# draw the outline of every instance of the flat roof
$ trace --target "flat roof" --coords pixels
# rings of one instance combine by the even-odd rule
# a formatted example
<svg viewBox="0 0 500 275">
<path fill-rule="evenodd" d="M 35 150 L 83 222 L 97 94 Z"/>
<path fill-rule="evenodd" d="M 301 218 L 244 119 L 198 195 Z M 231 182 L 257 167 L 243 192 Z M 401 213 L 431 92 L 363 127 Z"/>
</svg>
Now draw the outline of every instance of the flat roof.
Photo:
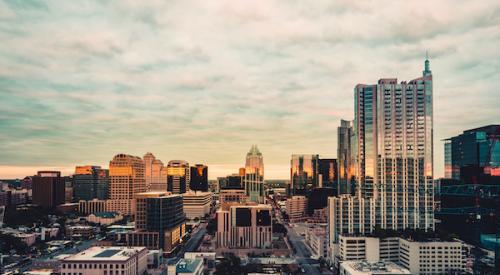
<svg viewBox="0 0 500 275">
<path fill-rule="evenodd" d="M 107 261 L 105 262 L 113 261 L 125 261 L 136 254 L 147 248 L 145 247 L 123 247 L 115 246 L 103 247 L 95 246 L 64 259 L 64 261 Z"/>
<path fill-rule="evenodd" d="M 351 274 L 363 275 L 380 274 L 380 275 L 384 274 L 388 275 L 393 274 L 401 275 L 406 274 L 411 274 L 411 272 L 405 268 L 395 263 L 387 261 L 369 262 L 365 260 L 360 261 L 345 261 L 341 263 L 341 268 L 348 271 L 350 275 Z"/>
</svg>

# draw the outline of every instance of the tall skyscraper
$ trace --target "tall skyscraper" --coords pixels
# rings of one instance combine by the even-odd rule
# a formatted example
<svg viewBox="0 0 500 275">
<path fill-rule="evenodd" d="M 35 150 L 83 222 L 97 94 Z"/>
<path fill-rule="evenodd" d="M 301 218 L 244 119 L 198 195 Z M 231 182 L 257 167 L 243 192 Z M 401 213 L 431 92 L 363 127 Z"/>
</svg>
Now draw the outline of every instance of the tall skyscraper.
<svg viewBox="0 0 500 275">
<path fill-rule="evenodd" d="M 250 201 L 261 203 L 264 201 L 264 169 L 263 158 L 262 153 L 258 150 L 257 145 L 253 145 L 249 151 L 246 156 L 246 160 L 244 180 L 244 184 L 247 195 Z"/>
<path fill-rule="evenodd" d="M 351 142 L 354 136 L 352 125 L 350 121 L 341 120 L 341 125 L 337 128 L 338 142 L 337 148 L 338 170 L 338 194 L 354 194 L 354 167 L 351 152 L 352 149 Z"/>
<path fill-rule="evenodd" d="M 445 168 L 446 176 L 459 181 L 464 184 L 500 184 L 500 125 L 490 125 L 465 131 L 461 134 L 447 139 L 445 145 Z"/>
<path fill-rule="evenodd" d="M 317 186 L 320 187 L 326 187 L 333 188 L 337 189 L 338 185 L 338 168 L 337 159 L 325 159 L 322 158 L 318 159 L 318 182 Z"/>
<path fill-rule="evenodd" d="M 354 128 L 356 147 L 356 169 L 357 179 L 359 183 L 358 196 L 366 198 L 374 198 L 380 201 L 380 215 L 382 227 L 391 229 L 418 228 L 426 229 L 434 227 L 433 202 L 433 134 L 432 75 L 428 65 L 430 61 L 426 60 L 422 77 L 406 82 L 397 83 L 397 79 L 380 79 L 377 85 L 370 85 L 358 84 L 355 89 L 355 113 Z"/>
<path fill-rule="evenodd" d="M 144 174 L 146 186 L 146 189 L 149 190 L 153 176 L 153 162 L 154 162 L 156 158 L 155 157 L 151 152 L 147 152 L 143 157 L 144 165 L 145 169 L 143 170 L 145 171 Z"/>
<path fill-rule="evenodd" d="M 354 142 L 352 153 L 354 157 L 357 189 L 355 203 L 349 205 L 357 205 L 362 208 L 356 210 L 360 222 L 374 223 L 382 228 L 397 230 L 409 229 L 434 229 L 433 198 L 433 117 L 432 76 L 427 59 L 422 77 L 406 82 L 397 83 L 397 79 L 379 79 L 378 84 L 370 85 L 358 84 L 354 90 L 355 97 Z M 330 227 L 335 229 L 352 209 L 342 209 L 342 203 L 348 200 L 333 198 L 330 204 L 330 211 L 334 216 L 330 217 Z M 358 200 L 369 200 L 375 202 L 376 208 L 370 203 L 364 203 Z M 349 227 L 347 233 L 355 233 L 357 227 Z M 370 227 L 362 230 L 374 230 Z M 359 232 L 364 233 L 358 225 Z"/>
<path fill-rule="evenodd" d="M 32 203 L 38 205 L 44 208 L 54 208 L 61 204 L 65 204 L 65 181 L 60 172 L 58 171 L 39 171 L 36 176 L 32 177 Z"/>
<path fill-rule="evenodd" d="M 208 190 L 208 167 L 204 165 L 200 164 L 196 164 L 195 166 L 190 167 L 190 189 L 194 191 L 200 191 L 207 192 Z"/>
<path fill-rule="evenodd" d="M 295 195 L 305 195 L 314 188 L 318 187 L 318 179 L 319 159 L 319 155 L 303 155 L 293 154 L 291 158 L 291 193 Z"/>
<path fill-rule="evenodd" d="M 146 191 L 146 186 L 144 174 L 145 168 L 144 162 L 140 157 L 123 154 L 118 154 L 110 161 L 109 168 L 109 175 L 110 179 L 109 188 L 109 203 L 108 207 L 110 211 L 118 212 L 124 215 L 130 215 L 134 214 L 133 211 L 134 195 Z"/>
<path fill-rule="evenodd" d="M 103 169 L 99 166 L 76 166 L 75 171 L 73 178 L 73 196 L 75 200 L 90 200 L 95 199 L 104 200 L 108 198 L 109 182 L 109 169 Z"/>
<path fill-rule="evenodd" d="M 187 184 L 189 183 L 188 179 L 189 173 L 189 169 L 190 171 L 189 165 L 186 161 L 182 160 L 173 160 L 168 163 L 167 168 L 167 190 L 175 194 L 180 194 L 185 193 L 188 189 Z"/>
</svg>

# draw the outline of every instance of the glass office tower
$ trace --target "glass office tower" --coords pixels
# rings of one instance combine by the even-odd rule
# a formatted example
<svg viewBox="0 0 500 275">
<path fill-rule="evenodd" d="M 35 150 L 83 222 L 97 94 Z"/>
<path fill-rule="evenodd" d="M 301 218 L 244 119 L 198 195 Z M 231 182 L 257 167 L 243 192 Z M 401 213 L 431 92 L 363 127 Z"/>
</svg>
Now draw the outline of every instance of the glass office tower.
<svg viewBox="0 0 500 275">
<path fill-rule="evenodd" d="M 353 132 L 352 123 L 349 121 L 341 120 L 341 125 L 337 129 L 337 151 L 338 173 L 338 194 L 354 194 L 354 176 L 353 178 L 354 169 L 351 151 L 351 141 L 354 135 Z"/>
<path fill-rule="evenodd" d="M 445 145 L 445 172 L 450 171 L 445 176 L 459 181 L 464 184 L 500 184 L 500 125 L 490 125 L 464 131 L 462 134 L 447 139 Z"/>
<path fill-rule="evenodd" d="M 304 195 L 314 188 L 318 187 L 318 179 L 319 159 L 319 155 L 303 155 L 293 154 L 291 158 L 291 193 L 295 195 Z"/>
</svg>

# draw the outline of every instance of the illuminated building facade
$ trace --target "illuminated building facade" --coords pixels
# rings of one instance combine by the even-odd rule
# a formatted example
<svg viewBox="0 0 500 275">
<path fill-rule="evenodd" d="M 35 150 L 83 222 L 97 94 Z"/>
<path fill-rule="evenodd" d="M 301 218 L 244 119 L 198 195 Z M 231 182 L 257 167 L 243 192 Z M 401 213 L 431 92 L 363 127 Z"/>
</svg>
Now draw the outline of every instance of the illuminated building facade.
<svg viewBox="0 0 500 275">
<path fill-rule="evenodd" d="M 433 108 L 432 76 L 427 59 L 422 77 L 406 82 L 397 83 L 397 79 L 379 79 L 378 84 L 370 85 L 359 84 L 354 88 L 355 100 L 355 117 L 353 125 L 353 136 L 350 155 L 353 159 L 356 184 L 356 198 L 345 194 L 338 198 L 329 198 L 329 216 L 330 240 L 336 240 L 339 233 L 365 234 L 371 232 L 375 226 L 385 229 L 399 230 L 412 229 L 434 230 L 433 147 Z"/>
<path fill-rule="evenodd" d="M 246 156 L 246 160 L 244 180 L 244 184 L 247 195 L 250 201 L 258 203 L 264 203 L 264 171 L 263 158 L 262 154 L 259 150 L 256 145 L 253 145 L 249 151 Z"/>
<path fill-rule="evenodd" d="M 354 165 L 352 155 L 351 153 L 352 149 L 352 140 L 354 136 L 352 125 L 351 121 L 341 120 L 341 125 L 337 129 L 337 150 L 338 172 L 338 194 L 354 194 L 355 190 L 354 181 L 355 183 L 354 174 Z"/>
<path fill-rule="evenodd" d="M 194 191 L 198 191 L 207 192 L 208 190 L 208 167 L 204 165 L 200 164 L 196 164 L 195 166 L 190 167 L 190 189 Z"/>
<path fill-rule="evenodd" d="M 109 178 L 110 176 L 109 192 L 108 211 L 121 213 L 123 215 L 133 215 L 134 195 L 146 191 L 146 185 L 144 175 L 144 162 L 140 157 L 123 154 L 118 154 L 110 161 L 109 168 Z"/>
<path fill-rule="evenodd" d="M 356 180 L 358 185 L 356 192 L 359 198 L 375 198 L 378 202 L 378 215 L 381 227 L 396 230 L 408 228 L 434 229 L 433 196 L 433 108 L 432 75 L 428 65 L 430 61 L 426 60 L 422 77 L 406 82 L 397 83 L 397 79 L 380 79 L 376 85 L 370 85 L 358 84 L 355 88 L 355 117 L 353 127 L 354 131 Z"/>
<path fill-rule="evenodd" d="M 318 160 L 318 187 L 322 187 L 337 188 L 338 182 L 338 168 L 337 159 L 327 159 L 321 158 L 319 159 Z"/>
<path fill-rule="evenodd" d="M 291 193 L 295 195 L 305 195 L 314 188 L 318 187 L 318 179 L 319 159 L 319 155 L 302 155 L 294 154 L 291 158 Z"/>
<path fill-rule="evenodd" d="M 76 166 L 75 170 L 75 174 L 73 176 L 73 196 L 75 200 L 88 200 L 97 199 L 104 200 L 108 198 L 109 182 L 109 169 L 103 169 L 99 166 Z"/>
<path fill-rule="evenodd" d="M 187 183 L 189 183 L 189 176 L 190 170 L 189 165 L 186 161 L 182 160 L 173 160 L 168 163 L 167 168 L 167 190 L 175 194 L 183 194 L 188 190 Z"/>
</svg>

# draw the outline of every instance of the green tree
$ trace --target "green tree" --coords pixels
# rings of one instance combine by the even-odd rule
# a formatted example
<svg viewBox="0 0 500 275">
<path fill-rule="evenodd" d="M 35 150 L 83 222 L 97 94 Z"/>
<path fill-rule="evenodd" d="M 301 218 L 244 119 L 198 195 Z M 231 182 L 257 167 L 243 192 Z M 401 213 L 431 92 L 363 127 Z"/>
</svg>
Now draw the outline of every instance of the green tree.
<svg viewBox="0 0 500 275">
<path fill-rule="evenodd" d="M 241 261 L 240 258 L 236 257 L 234 254 L 230 253 L 225 256 L 226 257 L 222 259 L 220 263 L 216 265 L 216 269 L 215 274 L 218 275 L 237 275 L 244 274 L 244 271 L 241 265 Z"/>
</svg>

